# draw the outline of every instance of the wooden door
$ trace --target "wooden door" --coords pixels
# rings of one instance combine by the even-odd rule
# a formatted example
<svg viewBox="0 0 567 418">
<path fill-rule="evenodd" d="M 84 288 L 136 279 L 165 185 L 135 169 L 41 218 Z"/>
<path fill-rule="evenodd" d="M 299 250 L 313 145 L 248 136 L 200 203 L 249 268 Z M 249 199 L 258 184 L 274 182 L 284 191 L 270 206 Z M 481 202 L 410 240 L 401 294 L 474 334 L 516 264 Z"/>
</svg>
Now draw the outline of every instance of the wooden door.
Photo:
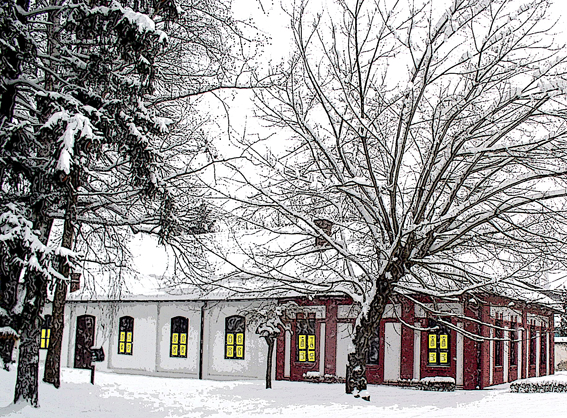
<svg viewBox="0 0 567 418">
<path fill-rule="evenodd" d="M 91 349 L 94 345 L 95 327 L 95 317 L 90 315 L 84 315 L 77 318 L 77 322 L 75 344 L 74 368 L 87 369 L 91 369 L 92 357 Z"/>
</svg>

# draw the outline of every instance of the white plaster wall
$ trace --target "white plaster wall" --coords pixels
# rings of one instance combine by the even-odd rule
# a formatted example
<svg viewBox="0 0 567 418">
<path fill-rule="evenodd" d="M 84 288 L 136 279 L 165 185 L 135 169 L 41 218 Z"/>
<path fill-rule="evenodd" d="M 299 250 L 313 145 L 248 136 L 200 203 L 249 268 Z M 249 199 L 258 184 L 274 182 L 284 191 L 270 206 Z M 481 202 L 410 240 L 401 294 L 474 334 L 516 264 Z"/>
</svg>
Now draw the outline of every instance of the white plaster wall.
<svg viewBox="0 0 567 418">
<path fill-rule="evenodd" d="M 159 302 L 159 315 L 157 327 L 157 336 L 154 330 L 154 347 L 156 344 L 158 348 L 156 356 L 157 371 L 189 374 L 198 377 L 198 372 L 200 352 L 200 311 L 202 303 L 198 302 Z M 174 357 L 170 357 L 171 319 L 177 316 L 187 317 L 189 321 L 188 327 L 187 358 Z"/>
<path fill-rule="evenodd" d="M 558 342 L 556 338 L 554 347 L 556 348 L 554 352 L 555 356 L 555 370 L 567 370 L 567 342 Z M 558 367 L 563 361 L 562 367 Z"/>
<path fill-rule="evenodd" d="M 255 334 L 255 329 L 251 328 L 248 320 L 245 336 L 245 360 L 224 359 L 225 341 L 225 318 L 234 315 L 242 315 L 243 310 L 251 309 L 256 306 L 260 306 L 262 302 L 245 301 L 247 302 L 220 302 L 210 303 L 205 311 L 204 360 L 203 378 L 221 379 L 230 378 L 241 378 L 260 379 L 264 378 L 267 361 L 266 357 L 268 347 L 264 339 Z"/>
<path fill-rule="evenodd" d="M 349 353 L 354 351 L 354 346 L 352 340 L 352 332 L 353 328 L 352 324 L 348 323 L 337 323 L 337 336 L 336 359 L 336 376 L 346 378 L 346 367 Z"/>
<path fill-rule="evenodd" d="M 123 302 L 118 304 L 106 302 L 94 303 L 68 303 L 66 307 L 62 352 L 62 364 L 72 368 L 74 364 L 75 338 L 77 317 L 86 314 L 96 317 L 95 342 L 96 348 L 102 346 L 107 357 L 103 363 L 96 363 L 97 370 L 129 372 L 147 374 L 180 374 L 190 377 L 198 377 L 199 367 L 200 345 L 201 309 L 203 302 Z M 225 318 L 232 315 L 241 315 L 242 311 L 266 302 L 208 302 L 205 312 L 203 379 L 232 379 L 236 378 L 263 379 L 265 376 L 267 345 L 264 339 L 255 334 L 248 321 L 245 340 L 245 360 L 232 360 L 224 359 L 225 339 Z M 188 317 L 189 323 L 187 346 L 187 358 L 170 358 L 170 336 L 171 319 L 176 316 Z M 119 317 L 130 316 L 134 318 L 134 347 L 132 356 L 117 354 Z M 275 379 L 276 354 L 275 348 L 273 360 L 273 376 Z"/>
<path fill-rule="evenodd" d="M 114 369 L 137 370 L 152 372 L 156 370 L 156 332 L 158 313 L 158 307 L 156 303 L 142 302 L 133 302 L 131 303 L 122 303 L 117 311 L 115 316 L 112 321 L 109 340 L 109 351 L 107 352 L 108 362 L 108 367 Z M 130 316 L 134 318 L 133 339 L 133 346 L 132 355 L 118 354 L 119 324 L 119 319 L 124 316 Z"/>
<path fill-rule="evenodd" d="M 400 377 L 401 346 L 401 323 L 386 322 L 385 325 L 384 350 L 384 381 L 389 381 L 396 382 Z"/>
</svg>

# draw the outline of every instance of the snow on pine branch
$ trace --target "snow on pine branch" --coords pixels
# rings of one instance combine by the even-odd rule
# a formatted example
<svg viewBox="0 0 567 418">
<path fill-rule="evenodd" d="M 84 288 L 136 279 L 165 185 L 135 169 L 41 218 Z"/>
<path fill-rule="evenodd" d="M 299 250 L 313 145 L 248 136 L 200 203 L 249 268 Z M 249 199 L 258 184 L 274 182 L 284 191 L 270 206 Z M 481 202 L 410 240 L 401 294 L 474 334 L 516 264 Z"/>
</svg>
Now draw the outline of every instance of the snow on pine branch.
<svg viewBox="0 0 567 418">
<path fill-rule="evenodd" d="M 20 337 L 18 333 L 12 328 L 8 326 L 3 326 L 5 327 L 0 327 L 0 336 L 2 336 L 4 338 L 9 337 L 15 339 L 19 339 Z"/>
<path fill-rule="evenodd" d="M 74 147 L 77 133 L 80 137 L 91 140 L 95 138 L 92 125 L 89 119 L 80 113 L 70 116 L 66 110 L 62 110 L 52 115 L 42 128 L 53 129 L 60 123 L 67 123 L 66 128 L 63 134 L 59 139 L 62 143 L 62 147 L 57 164 L 56 169 L 64 172 L 68 175 L 70 171 L 71 164 L 74 153 Z"/>
<path fill-rule="evenodd" d="M 135 25 L 140 33 L 153 32 L 159 36 L 159 42 L 161 43 L 168 40 L 166 33 L 156 28 L 156 24 L 150 17 L 145 14 L 136 12 L 128 7 L 123 7 L 120 3 L 115 0 L 113 0 L 110 6 L 100 6 L 96 7 L 91 10 L 91 14 L 102 14 L 106 16 L 111 12 L 117 11 L 123 14 L 123 19 L 127 19 L 130 24 Z"/>
<path fill-rule="evenodd" d="M 38 232 L 34 230 L 32 222 L 26 218 L 21 207 L 11 203 L 0 208 L 0 244 L 3 256 L 10 255 L 10 248 L 19 247 L 26 253 L 23 259 L 14 254 L 14 260 L 20 263 L 23 268 L 30 268 L 41 273 L 47 277 L 54 277 L 65 280 L 67 279 L 52 268 L 51 261 L 55 256 L 60 256 L 69 260 L 77 256 L 75 252 L 63 247 L 51 248 L 41 242 Z"/>
</svg>

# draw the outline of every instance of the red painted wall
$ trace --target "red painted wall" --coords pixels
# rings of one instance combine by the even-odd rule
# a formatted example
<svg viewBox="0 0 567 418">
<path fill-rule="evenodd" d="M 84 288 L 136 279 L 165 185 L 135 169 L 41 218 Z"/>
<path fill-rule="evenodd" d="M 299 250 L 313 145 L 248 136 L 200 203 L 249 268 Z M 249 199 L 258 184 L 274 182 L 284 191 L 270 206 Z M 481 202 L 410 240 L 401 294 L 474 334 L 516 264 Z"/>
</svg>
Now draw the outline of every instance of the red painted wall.
<svg viewBox="0 0 567 418">
<path fill-rule="evenodd" d="M 284 378 L 285 332 L 278 337 L 276 380 L 304 380 L 304 373 L 319 370 L 320 335 L 321 325 L 326 324 L 324 374 L 336 375 L 337 322 L 355 322 L 352 320 L 338 319 L 338 306 L 353 303 L 350 299 L 343 297 L 325 297 L 310 300 L 305 298 L 287 299 L 279 301 L 283 303 L 292 300 L 301 306 L 325 306 L 326 312 L 325 319 L 316 319 L 316 363 L 302 363 L 295 361 L 296 346 L 295 321 L 290 321 L 293 332 L 291 339 L 291 372 L 289 378 Z M 476 341 L 465 335 L 463 339 L 463 388 L 468 390 L 490 386 L 490 340 Z M 462 323 L 465 331 L 471 334 L 479 334 L 486 338 L 490 337 L 490 329 L 482 323 L 494 324 L 496 319 L 490 316 L 490 306 L 509 306 L 511 300 L 500 297 L 484 295 L 463 301 L 465 318 L 452 318 L 451 322 L 455 325 L 457 321 Z M 413 324 L 417 321 L 425 328 L 428 324 L 425 318 L 415 318 L 414 304 L 406 300 L 401 305 L 402 334 L 401 339 L 400 379 L 409 380 L 413 379 L 414 361 L 414 330 L 404 324 Z M 535 376 L 535 365 L 529 365 L 529 325 L 527 321 L 527 313 L 547 316 L 551 325 L 547 330 L 553 336 L 553 314 L 543 309 L 518 302 L 513 308 L 521 311 L 519 330 L 522 328 L 528 331 L 523 333 L 522 350 L 522 379 L 528 370 L 530 376 Z M 421 348 L 420 377 L 446 376 L 456 378 L 457 340 L 457 332 L 453 329 L 450 335 L 451 363 L 449 367 L 427 365 L 427 332 L 421 332 Z M 492 385 L 504 382 L 504 368 L 508 367 L 508 381 L 514 381 L 518 376 L 517 366 L 510 366 L 510 355 L 507 363 L 497 367 L 492 361 Z M 382 344 L 379 365 L 367 365 L 367 378 L 370 383 L 381 384 L 384 380 L 384 349 Z M 384 318 L 380 324 L 381 343 L 384 341 L 384 330 L 386 322 L 397 322 L 398 318 Z M 550 338 L 550 373 L 553 373 L 553 338 Z M 539 375 L 546 375 L 546 365 L 542 362 Z M 501 323 L 503 327 L 510 328 L 510 321 L 506 319 Z M 420 298 L 420 302 L 428 302 L 427 298 Z M 535 331 L 540 331 L 538 326 Z M 503 354 L 504 364 L 506 359 Z"/>
</svg>

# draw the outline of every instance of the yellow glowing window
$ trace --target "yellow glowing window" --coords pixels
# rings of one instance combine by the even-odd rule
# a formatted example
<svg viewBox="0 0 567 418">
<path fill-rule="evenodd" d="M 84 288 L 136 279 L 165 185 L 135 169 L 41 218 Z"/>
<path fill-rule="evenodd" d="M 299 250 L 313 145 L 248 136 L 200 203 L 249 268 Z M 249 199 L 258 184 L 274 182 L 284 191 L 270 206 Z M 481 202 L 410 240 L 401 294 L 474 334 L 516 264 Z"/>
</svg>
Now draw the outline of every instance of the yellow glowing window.
<svg viewBox="0 0 567 418">
<path fill-rule="evenodd" d="M 296 325 L 297 338 L 296 361 L 303 362 L 315 362 L 316 360 L 315 350 L 316 346 L 315 327 L 315 319 L 298 319 Z"/>
<path fill-rule="evenodd" d="M 435 334 L 430 334 L 429 337 L 429 348 L 431 349 L 435 349 L 437 346 L 437 335 Z"/>
<path fill-rule="evenodd" d="M 310 350 L 314 350 L 315 348 L 315 336 L 313 335 L 309 335 L 308 338 L 308 349 Z"/>
<path fill-rule="evenodd" d="M 187 318 L 178 316 L 171 319 L 171 325 L 170 353 L 170 357 L 187 358 L 187 346 L 188 326 L 189 322 Z"/>
<path fill-rule="evenodd" d="M 119 324 L 119 333 L 118 350 L 118 354 L 131 355 L 133 354 L 133 334 L 134 320 L 131 316 L 120 317 Z"/>
<path fill-rule="evenodd" d="M 241 360 L 245 358 L 245 317 L 236 315 L 225 318 L 225 359 L 236 359 Z"/>
<path fill-rule="evenodd" d="M 429 323 L 430 332 L 428 334 L 428 366 L 450 366 L 450 335 L 446 327 L 434 320 L 430 318 Z"/>
<path fill-rule="evenodd" d="M 43 322 L 41 329 L 40 349 L 48 349 L 49 346 L 51 326 L 51 322 L 52 316 L 50 315 L 46 315 Z"/>
</svg>

